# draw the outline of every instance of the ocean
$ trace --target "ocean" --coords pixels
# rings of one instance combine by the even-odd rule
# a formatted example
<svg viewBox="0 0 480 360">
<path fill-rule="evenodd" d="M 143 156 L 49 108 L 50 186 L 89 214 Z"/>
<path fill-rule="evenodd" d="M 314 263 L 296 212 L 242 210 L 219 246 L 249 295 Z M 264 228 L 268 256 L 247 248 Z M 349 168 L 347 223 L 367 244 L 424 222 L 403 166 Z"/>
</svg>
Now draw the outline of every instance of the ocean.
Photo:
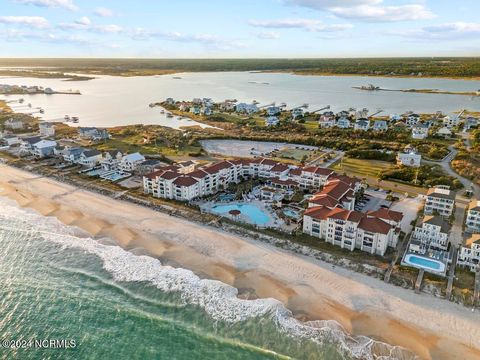
<svg viewBox="0 0 480 360">
<path fill-rule="evenodd" d="M 280 359 L 373 359 L 372 348 L 381 346 L 393 352 L 384 358 L 396 358 L 394 349 L 365 337 L 349 337 L 335 321 L 321 321 L 302 323 L 291 316 L 290 312 L 274 299 L 241 300 L 237 296 L 237 290 L 218 281 L 201 279 L 189 270 L 165 266 L 158 260 L 135 251 L 126 251 L 117 246 L 109 239 L 92 239 L 75 228 L 64 225 L 52 217 L 44 217 L 29 210 L 19 208 L 12 201 L 0 198 L 0 341 L 0 359 Z"/>
</svg>

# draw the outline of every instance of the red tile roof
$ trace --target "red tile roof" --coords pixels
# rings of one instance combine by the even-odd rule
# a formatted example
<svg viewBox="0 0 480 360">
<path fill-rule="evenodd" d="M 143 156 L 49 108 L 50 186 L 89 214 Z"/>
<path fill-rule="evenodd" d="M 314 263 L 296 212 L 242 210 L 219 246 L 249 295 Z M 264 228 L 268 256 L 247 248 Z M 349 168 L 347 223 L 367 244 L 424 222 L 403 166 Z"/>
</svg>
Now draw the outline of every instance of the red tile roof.
<svg viewBox="0 0 480 360">
<path fill-rule="evenodd" d="M 375 217 L 387 220 L 391 220 L 397 222 L 397 223 L 402 221 L 403 217 L 403 213 L 391 210 L 389 209 L 381 208 L 375 211 L 370 211 L 368 214 Z"/>
<path fill-rule="evenodd" d="M 270 169 L 272 170 L 270 171 L 275 172 L 283 172 L 287 170 L 288 168 L 288 166 L 286 164 L 278 163 Z"/>
<path fill-rule="evenodd" d="M 299 176 L 301 175 L 301 169 L 295 168 L 297 169 L 291 169 L 289 172 L 290 175 Z"/>
<path fill-rule="evenodd" d="M 200 169 L 189 173 L 188 175 L 189 175 L 195 178 L 199 179 L 207 177 L 209 174 L 206 172 Z"/>
<path fill-rule="evenodd" d="M 314 197 L 309 200 L 309 203 L 314 203 L 314 204 L 327 206 L 332 208 L 337 206 L 338 205 L 339 205 L 338 201 L 337 201 L 333 198 L 325 194 L 321 194 Z"/>
<path fill-rule="evenodd" d="M 380 218 L 372 217 L 363 217 L 360 222 L 359 225 L 360 228 L 366 231 L 374 233 L 380 233 L 385 235 L 389 233 L 389 232 L 392 228 L 392 226 L 381 219 Z"/>
<path fill-rule="evenodd" d="M 309 166 L 311 167 L 305 167 L 301 169 L 303 171 L 313 173 L 319 175 L 328 176 L 334 173 L 334 171 L 326 168 L 324 168 L 313 166 Z"/>
<path fill-rule="evenodd" d="M 211 174 L 219 172 L 221 170 L 229 168 L 233 166 L 233 164 L 227 161 L 222 161 L 206 167 L 201 170 L 203 170 Z"/>
<path fill-rule="evenodd" d="M 307 209 L 304 213 L 304 215 L 320 220 L 325 220 L 330 212 L 331 211 L 328 207 L 322 206 L 318 206 L 316 207 L 312 207 Z"/>
<path fill-rule="evenodd" d="M 284 185 L 288 185 L 295 186 L 299 184 L 295 181 L 290 179 L 283 180 L 276 177 L 277 178 L 272 178 L 270 181 L 275 184 Z"/>
<path fill-rule="evenodd" d="M 188 187 L 193 185 L 197 183 L 198 181 L 192 177 L 188 176 L 181 176 L 176 179 L 173 183 L 178 186 Z"/>
</svg>

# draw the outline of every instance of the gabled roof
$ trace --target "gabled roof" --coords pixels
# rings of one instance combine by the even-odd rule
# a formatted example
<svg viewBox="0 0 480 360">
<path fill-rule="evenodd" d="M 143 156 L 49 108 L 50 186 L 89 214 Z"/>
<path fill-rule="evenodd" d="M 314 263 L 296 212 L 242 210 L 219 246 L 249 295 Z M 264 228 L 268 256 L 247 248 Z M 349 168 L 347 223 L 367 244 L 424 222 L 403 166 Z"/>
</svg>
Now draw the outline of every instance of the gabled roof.
<svg viewBox="0 0 480 360">
<path fill-rule="evenodd" d="M 377 210 L 368 212 L 368 215 L 377 217 L 382 219 L 389 220 L 397 222 L 397 223 L 402 221 L 403 217 L 403 213 L 384 208 L 380 208 Z"/>
<path fill-rule="evenodd" d="M 305 167 L 301 169 L 302 171 L 307 172 L 314 173 L 318 175 L 321 175 L 328 176 L 334 173 L 334 171 L 330 169 L 314 166 L 308 166 L 310 167 Z"/>
<path fill-rule="evenodd" d="M 287 170 L 288 170 L 289 167 L 285 164 L 280 163 L 276 163 L 271 169 L 270 171 L 275 172 L 283 172 Z"/>
<path fill-rule="evenodd" d="M 386 235 L 389 233 L 392 228 L 392 226 L 386 222 L 379 218 L 373 217 L 363 217 L 360 222 L 358 227 L 366 231 L 374 233 L 380 233 Z"/>
<path fill-rule="evenodd" d="M 88 150 L 84 151 L 82 155 L 83 155 L 88 158 L 88 157 L 92 157 L 96 156 L 101 155 L 101 152 L 95 149 L 91 150 Z"/>
<path fill-rule="evenodd" d="M 469 206 L 469 210 L 478 211 L 480 211 L 480 200 L 474 200 L 470 202 Z"/>
<path fill-rule="evenodd" d="M 330 212 L 331 211 L 328 207 L 322 206 L 315 206 L 317 207 L 312 207 L 307 209 L 304 213 L 305 216 L 307 216 L 320 220 L 325 220 Z"/>
<path fill-rule="evenodd" d="M 340 203 L 338 201 L 331 197 L 326 194 L 321 194 L 319 195 L 314 197 L 309 200 L 309 203 L 313 203 L 319 205 L 327 206 L 332 208 L 337 206 Z"/>
<path fill-rule="evenodd" d="M 130 162 L 139 161 L 143 161 L 145 160 L 144 156 L 137 152 L 135 153 L 129 154 L 124 156 L 122 159 L 123 160 L 132 161 Z"/>
<path fill-rule="evenodd" d="M 294 169 L 290 169 L 289 173 L 290 175 L 299 176 L 301 175 L 301 172 L 302 170 L 298 168 L 292 168 Z"/>
<path fill-rule="evenodd" d="M 33 136 L 35 137 L 27 137 L 22 139 L 22 141 L 29 143 L 31 145 L 35 144 L 41 141 L 42 139 L 42 138 L 38 136 Z"/>
<path fill-rule="evenodd" d="M 209 174 L 203 170 L 200 169 L 189 173 L 189 175 L 195 178 L 199 179 L 207 177 Z"/>
</svg>

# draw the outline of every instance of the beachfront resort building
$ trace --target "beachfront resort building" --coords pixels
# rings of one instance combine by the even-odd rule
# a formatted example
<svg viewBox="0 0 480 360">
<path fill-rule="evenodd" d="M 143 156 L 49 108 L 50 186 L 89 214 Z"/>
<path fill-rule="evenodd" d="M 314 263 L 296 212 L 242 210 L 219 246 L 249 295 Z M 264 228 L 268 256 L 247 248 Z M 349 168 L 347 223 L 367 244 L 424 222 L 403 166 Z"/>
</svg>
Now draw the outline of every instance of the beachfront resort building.
<svg viewBox="0 0 480 360">
<path fill-rule="evenodd" d="M 285 189 L 290 189 L 295 187 L 306 188 L 322 186 L 334 172 L 332 170 L 316 167 L 310 167 L 300 168 L 296 166 L 279 163 L 270 159 L 257 158 L 250 160 L 236 160 L 222 161 L 191 171 L 182 171 L 181 167 L 177 165 L 160 167 L 157 171 L 144 176 L 144 192 L 157 197 L 186 201 L 199 197 L 210 195 L 225 189 L 230 183 L 238 183 L 245 179 L 256 178 L 265 179 L 270 186 Z"/>
<path fill-rule="evenodd" d="M 478 200 L 473 200 L 470 204 L 468 210 L 466 218 L 466 229 L 468 232 L 475 233 L 480 233 L 480 201 Z"/>
<path fill-rule="evenodd" d="M 308 207 L 326 206 L 330 208 L 339 207 L 349 210 L 353 210 L 355 206 L 355 201 L 356 195 L 361 188 L 362 185 L 358 179 L 340 175 L 334 175 L 324 185 L 321 191 L 314 194 L 308 201 Z"/>
<path fill-rule="evenodd" d="M 460 250 L 457 263 L 458 265 L 468 267 L 472 271 L 476 271 L 480 269 L 480 234 L 473 234 L 466 240 L 465 245 L 460 247 Z"/>
<path fill-rule="evenodd" d="M 55 134 L 55 127 L 54 123 L 48 122 L 40 122 L 39 125 L 39 132 L 40 136 L 49 137 L 53 137 Z"/>
<path fill-rule="evenodd" d="M 322 239 L 331 244 L 352 251 L 356 248 L 366 252 L 383 256 L 388 248 L 389 244 L 396 244 L 399 232 L 396 227 L 376 216 L 359 212 L 354 210 L 349 210 L 338 207 L 331 208 L 327 206 L 319 205 L 321 206 L 310 207 L 305 211 L 303 219 L 303 232 L 312 236 Z"/>
<path fill-rule="evenodd" d="M 455 194 L 451 190 L 446 187 L 440 186 L 439 186 L 428 189 L 427 196 L 424 210 L 425 214 L 430 215 L 437 213 L 445 217 L 448 217 L 452 215 L 455 204 Z"/>
<path fill-rule="evenodd" d="M 448 239 L 451 226 L 442 216 L 436 215 L 426 215 L 420 224 L 415 227 L 412 240 L 410 245 L 410 249 L 421 253 L 425 252 L 421 249 L 429 249 L 446 251 L 448 247 Z"/>
</svg>

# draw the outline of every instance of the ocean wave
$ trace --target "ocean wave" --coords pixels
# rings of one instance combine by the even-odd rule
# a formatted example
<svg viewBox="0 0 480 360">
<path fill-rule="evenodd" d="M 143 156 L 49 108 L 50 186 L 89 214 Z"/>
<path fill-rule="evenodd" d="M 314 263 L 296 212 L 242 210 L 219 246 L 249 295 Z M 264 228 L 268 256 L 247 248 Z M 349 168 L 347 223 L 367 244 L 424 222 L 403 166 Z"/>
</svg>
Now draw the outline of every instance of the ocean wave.
<svg viewBox="0 0 480 360">
<path fill-rule="evenodd" d="M 237 323 L 260 317 L 270 317 L 281 332 L 293 337 L 306 339 L 322 344 L 335 344 L 343 354 L 351 358 L 372 360 L 401 359 L 416 359 L 414 355 L 400 347 L 389 345 L 364 336 L 351 336 L 334 320 L 302 322 L 294 318 L 289 310 L 278 300 L 270 298 L 248 300 L 238 298 L 238 289 L 216 280 L 202 279 L 189 270 L 162 265 L 158 259 L 144 255 L 136 255 L 117 246 L 102 244 L 98 241 L 89 237 L 79 237 L 75 235 L 77 230 L 61 223 L 55 219 L 42 216 L 6 203 L 1 199 L 0 218 L 16 223 L 21 222 L 24 226 L 15 226 L 9 230 L 39 233 L 45 240 L 58 244 L 64 248 L 80 249 L 97 256 L 102 260 L 104 269 L 109 272 L 115 281 L 130 282 L 147 282 L 164 292 L 173 292 L 179 294 L 182 301 L 186 304 L 199 306 L 214 320 L 230 323 Z M 7 231 L 9 226 L 2 226 Z"/>
</svg>

